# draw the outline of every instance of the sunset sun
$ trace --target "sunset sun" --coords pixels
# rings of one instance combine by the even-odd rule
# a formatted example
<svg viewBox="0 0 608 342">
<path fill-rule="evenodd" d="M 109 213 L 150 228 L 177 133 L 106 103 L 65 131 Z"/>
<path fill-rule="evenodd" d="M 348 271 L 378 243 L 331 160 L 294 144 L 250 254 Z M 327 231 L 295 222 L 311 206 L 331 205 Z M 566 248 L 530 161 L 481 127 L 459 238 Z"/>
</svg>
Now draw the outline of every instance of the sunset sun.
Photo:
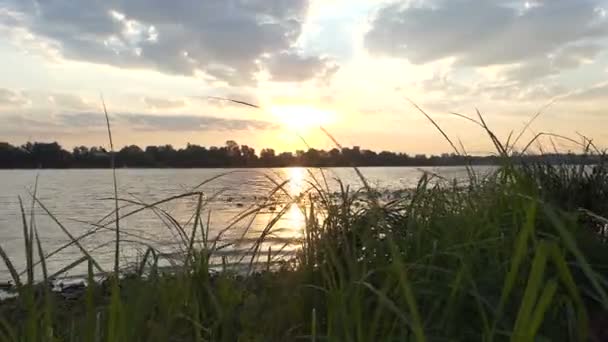
<svg viewBox="0 0 608 342">
<path fill-rule="evenodd" d="M 270 113 L 286 128 L 299 131 L 306 130 L 329 124 L 335 121 L 336 115 L 334 112 L 329 110 L 302 105 L 277 105 L 270 108 Z"/>
</svg>

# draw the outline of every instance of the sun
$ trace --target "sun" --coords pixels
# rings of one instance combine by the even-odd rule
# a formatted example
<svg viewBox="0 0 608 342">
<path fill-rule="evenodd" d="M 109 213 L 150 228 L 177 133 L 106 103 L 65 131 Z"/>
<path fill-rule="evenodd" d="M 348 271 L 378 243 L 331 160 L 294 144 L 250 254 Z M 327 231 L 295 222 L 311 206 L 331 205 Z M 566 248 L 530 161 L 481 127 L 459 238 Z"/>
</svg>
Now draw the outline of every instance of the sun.
<svg viewBox="0 0 608 342">
<path fill-rule="evenodd" d="M 278 105 L 270 107 L 270 113 L 276 117 L 279 122 L 287 128 L 299 131 L 306 130 L 312 128 L 317 128 L 332 123 L 335 119 L 335 114 L 333 111 L 302 105 Z"/>
</svg>

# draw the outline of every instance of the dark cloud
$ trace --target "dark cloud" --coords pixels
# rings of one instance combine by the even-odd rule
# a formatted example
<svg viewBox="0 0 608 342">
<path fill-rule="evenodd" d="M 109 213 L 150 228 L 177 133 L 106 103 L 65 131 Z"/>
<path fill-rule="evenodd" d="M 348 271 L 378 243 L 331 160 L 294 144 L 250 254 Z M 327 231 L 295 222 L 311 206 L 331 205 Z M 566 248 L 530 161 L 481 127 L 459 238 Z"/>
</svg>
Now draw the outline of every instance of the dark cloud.
<svg viewBox="0 0 608 342">
<path fill-rule="evenodd" d="M 171 99 L 160 98 L 144 97 L 143 102 L 149 107 L 157 109 L 163 109 L 180 108 L 185 106 L 185 101 L 180 99 L 175 100 Z"/>
<path fill-rule="evenodd" d="M 381 8 L 372 22 L 372 28 L 365 37 L 366 47 L 371 53 L 409 59 L 413 63 L 425 63 L 447 57 L 455 57 L 459 65 L 480 66 L 515 63 L 533 58 L 546 56 L 562 47 L 572 43 L 604 37 L 608 34 L 608 19 L 599 12 L 601 0 L 560 0 L 542 1 L 527 9 L 515 7 L 519 3 L 511 1 L 446 0 L 432 2 L 432 5 L 418 6 L 407 6 L 401 2 L 392 3 Z"/>
<path fill-rule="evenodd" d="M 324 79 L 330 77 L 338 70 L 338 66 L 329 59 L 324 57 L 310 56 L 306 57 L 294 52 L 284 51 L 270 58 L 267 64 L 268 71 L 274 81 L 293 82 L 298 82 L 318 77 Z"/>
<path fill-rule="evenodd" d="M 263 57 L 290 50 L 299 36 L 308 8 L 308 0 L 109 0 L 105 1 L 91 0 L 74 1 L 70 0 L 36 1 L 32 0 L 0 0 L 0 6 L 21 13 L 10 18 L 37 35 L 54 41 L 57 49 L 68 58 L 131 68 L 153 68 L 163 72 L 190 76 L 200 72 L 233 85 L 241 85 L 253 82 L 256 74 L 262 67 L 259 62 Z"/>
</svg>

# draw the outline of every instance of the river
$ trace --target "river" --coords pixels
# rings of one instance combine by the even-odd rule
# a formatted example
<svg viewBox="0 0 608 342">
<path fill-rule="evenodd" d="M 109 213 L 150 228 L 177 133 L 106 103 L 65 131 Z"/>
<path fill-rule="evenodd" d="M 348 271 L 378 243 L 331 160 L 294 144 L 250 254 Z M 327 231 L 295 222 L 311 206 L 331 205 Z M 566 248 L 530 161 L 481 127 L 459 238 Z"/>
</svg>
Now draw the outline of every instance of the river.
<svg viewBox="0 0 608 342">
<path fill-rule="evenodd" d="M 120 198 L 149 204 L 169 197 L 194 191 L 203 191 L 202 223 L 206 227 L 209 219 L 208 235 L 211 240 L 232 223 L 222 236 L 223 241 L 234 241 L 244 236 L 250 240 L 255 239 L 272 218 L 283 209 L 289 198 L 307 191 L 313 183 L 333 191 L 339 191 L 338 179 L 352 189 L 360 189 L 363 185 L 353 168 L 330 168 L 322 170 L 295 167 L 270 169 L 120 169 L 116 170 Z M 113 183 L 111 170 L 70 169 L 66 170 L 0 170 L 0 244 L 20 271 L 25 268 L 25 255 L 19 197 L 23 200 L 28 222 L 31 218 L 32 195 L 35 181 L 38 176 L 37 198 L 59 223 L 75 237 L 96 229 L 96 233 L 82 239 L 82 246 L 93 255 L 104 270 L 111 270 L 113 264 L 114 232 L 98 227 L 113 220 Z M 178 252 L 182 246 L 180 232 L 166 215 L 158 210 L 145 210 L 119 221 L 124 234 L 121 252 L 123 264 L 136 261 L 150 245 L 166 253 Z M 425 171 L 448 179 L 466 180 L 466 169 L 462 167 L 415 168 L 410 167 L 371 167 L 360 169 L 370 185 L 384 193 L 414 187 Z M 302 236 L 304 221 L 303 213 L 295 205 L 285 209 L 285 213 L 274 227 L 268 243 L 276 253 L 290 253 L 298 247 L 297 240 Z M 46 255 L 69 241 L 65 233 L 38 203 L 32 213 Z M 189 235 L 198 198 L 194 195 L 173 200 L 158 206 L 180 224 Z M 50 274 L 83 256 L 82 252 L 74 245 L 48 258 L 47 262 Z M 255 217 L 251 216 L 234 223 L 235 219 L 250 207 L 267 204 Z M 140 207 L 121 200 L 120 214 L 124 215 Z M 274 197 L 281 203 L 271 204 L 268 196 L 275 187 L 287 181 Z M 244 251 L 251 246 L 243 245 L 227 247 L 224 252 Z M 9 280 L 5 265 L 0 262 L 0 281 Z M 87 268 L 83 264 L 66 275 L 81 273 Z M 477 167 L 477 172 L 492 171 L 492 167 Z"/>
</svg>

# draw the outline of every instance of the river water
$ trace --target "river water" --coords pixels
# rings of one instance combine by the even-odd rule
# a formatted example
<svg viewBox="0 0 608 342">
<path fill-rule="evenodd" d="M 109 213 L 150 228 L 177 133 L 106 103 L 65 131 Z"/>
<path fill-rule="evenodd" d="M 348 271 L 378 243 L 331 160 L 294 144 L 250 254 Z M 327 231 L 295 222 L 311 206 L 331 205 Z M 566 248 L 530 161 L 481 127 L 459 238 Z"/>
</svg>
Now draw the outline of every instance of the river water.
<svg viewBox="0 0 608 342">
<path fill-rule="evenodd" d="M 200 191 L 204 194 L 201 221 L 208 230 L 208 237 L 212 239 L 224 230 L 222 241 L 252 241 L 285 206 L 291 197 L 308 191 L 311 183 L 329 187 L 331 191 L 339 191 L 338 179 L 353 190 L 364 186 L 352 168 L 310 169 L 295 167 L 268 169 L 116 169 L 120 199 L 148 204 L 192 191 Z M 93 230 L 98 231 L 81 240 L 82 247 L 89 251 L 104 270 L 111 270 L 114 256 L 114 232 L 101 226 L 114 227 L 112 212 L 114 208 L 112 170 L 98 170 L 71 169 L 67 170 L 0 170 L 0 244 L 20 271 L 25 268 L 25 251 L 19 197 L 23 202 L 27 220 L 34 219 L 46 255 L 66 244 L 70 240 L 55 219 L 72 235 L 77 237 Z M 135 261 L 151 246 L 167 254 L 176 253 L 183 249 L 183 240 L 172 219 L 179 223 L 188 236 L 192 228 L 192 218 L 196 211 L 199 196 L 193 195 L 158 205 L 168 216 L 159 210 L 145 210 L 120 220 L 123 241 L 121 251 L 123 265 Z M 371 167 L 360 169 L 371 186 L 385 193 L 414 187 L 424 172 L 436 174 L 444 178 L 465 181 L 467 176 L 465 167 L 412 168 L 408 167 Z M 272 247 L 276 254 L 293 252 L 298 246 L 297 240 L 302 237 L 304 217 L 296 205 L 285 208 L 285 213 L 273 229 L 264 248 Z M 77 246 L 71 246 L 47 259 L 50 274 L 84 256 Z M 141 206 L 121 200 L 120 214 L 125 215 Z M 257 214 L 234 221 L 249 208 L 266 205 Z M 37 197 L 47 210 L 37 203 L 32 211 L 32 194 L 38 176 Z M 240 245 L 227 247 L 224 252 L 246 251 L 250 247 L 244 242 Z M 6 266 L 0 261 L 0 281 L 7 281 L 9 277 Z M 85 273 L 85 264 L 67 272 L 67 276 Z M 286 181 L 275 197 L 267 198 L 274 188 Z M 490 171 L 492 167 L 481 167 L 476 170 L 482 173 Z"/>
</svg>

